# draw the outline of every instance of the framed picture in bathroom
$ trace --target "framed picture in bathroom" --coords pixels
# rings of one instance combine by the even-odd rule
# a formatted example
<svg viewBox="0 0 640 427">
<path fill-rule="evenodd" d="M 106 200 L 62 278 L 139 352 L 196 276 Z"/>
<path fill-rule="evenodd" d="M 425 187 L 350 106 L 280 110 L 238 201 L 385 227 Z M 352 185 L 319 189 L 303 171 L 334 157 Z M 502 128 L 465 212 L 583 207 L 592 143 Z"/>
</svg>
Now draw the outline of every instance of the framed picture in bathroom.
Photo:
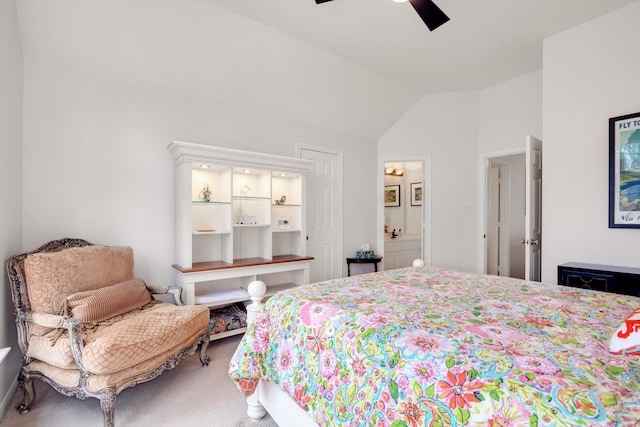
<svg viewBox="0 0 640 427">
<path fill-rule="evenodd" d="M 415 183 L 411 183 L 410 185 L 411 199 L 411 206 L 422 206 L 423 204 L 423 186 L 422 182 L 417 182 Z"/>
<path fill-rule="evenodd" d="M 384 195 L 384 207 L 400 207 L 400 185 L 389 185 L 385 186 Z"/>
</svg>

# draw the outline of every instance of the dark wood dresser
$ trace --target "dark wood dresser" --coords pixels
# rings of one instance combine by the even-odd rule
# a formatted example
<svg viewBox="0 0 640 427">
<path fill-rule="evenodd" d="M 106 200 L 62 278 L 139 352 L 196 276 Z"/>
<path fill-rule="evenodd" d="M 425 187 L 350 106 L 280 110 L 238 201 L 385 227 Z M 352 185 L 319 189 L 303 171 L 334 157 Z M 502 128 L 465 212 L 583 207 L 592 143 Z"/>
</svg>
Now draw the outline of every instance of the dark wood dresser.
<svg viewBox="0 0 640 427">
<path fill-rule="evenodd" d="M 571 262 L 558 266 L 558 284 L 568 286 L 622 294 L 636 296 L 640 296 L 640 268 L 626 267 L 603 265 Z"/>
</svg>

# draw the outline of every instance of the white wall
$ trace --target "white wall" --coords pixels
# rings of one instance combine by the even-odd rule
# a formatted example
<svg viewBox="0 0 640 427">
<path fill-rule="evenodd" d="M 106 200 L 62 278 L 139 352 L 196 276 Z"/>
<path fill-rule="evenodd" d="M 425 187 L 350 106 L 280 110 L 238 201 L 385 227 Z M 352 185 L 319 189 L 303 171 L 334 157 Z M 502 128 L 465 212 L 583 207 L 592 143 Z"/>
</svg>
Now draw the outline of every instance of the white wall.
<svg viewBox="0 0 640 427">
<path fill-rule="evenodd" d="M 394 124 L 378 141 L 378 158 L 401 158 L 408 155 L 423 155 L 432 156 L 431 196 L 431 243 L 432 265 L 446 266 L 475 271 L 483 271 L 482 235 L 483 223 L 479 220 L 484 204 L 481 198 L 481 172 L 480 157 L 484 153 L 524 148 L 526 134 L 542 135 L 542 70 L 538 70 L 476 92 L 450 93 L 427 95 Z M 463 204 L 469 205 L 469 211 L 463 210 Z"/>
<path fill-rule="evenodd" d="M 477 271 L 484 272 L 484 249 L 483 234 L 485 217 L 483 213 L 485 204 L 483 197 L 484 167 L 482 160 L 486 156 L 494 154 L 505 155 L 505 152 L 524 152 L 526 135 L 530 134 L 540 138 L 542 134 L 542 70 L 537 70 L 479 91 L 478 100 L 479 117 L 478 148 L 478 190 L 479 198 L 478 233 L 474 238 L 477 243 Z M 517 191 L 525 192 L 523 187 L 513 188 L 512 199 L 519 200 L 513 204 L 524 203 L 524 194 L 518 195 Z M 514 247 L 512 240 L 510 263 L 519 258 L 520 251 Z M 518 264 L 510 266 L 519 276 L 524 266 Z M 516 233 L 525 231 L 517 229 L 511 237 L 515 239 Z M 513 222 L 523 227 L 525 222 Z M 547 233 L 543 223 L 543 236 Z M 515 170 L 516 174 L 523 172 Z M 516 214 L 512 209 L 512 215 Z M 511 220 L 516 221 L 516 217 Z"/>
<path fill-rule="evenodd" d="M 21 151 L 22 105 L 22 70 L 23 62 L 19 36 L 17 14 L 14 0 L 1 0 L 0 5 L 0 94 L 0 168 L 0 259 L 3 265 L 10 256 L 22 253 L 22 155 Z M 0 371 L 0 420 L 6 411 L 11 400 L 21 362 L 21 353 L 17 345 L 12 300 L 7 276 L 3 267 L 3 272 L 0 276 L 0 317 L 1 321 L 0 332 L 0 348 L 12 347 L 11 352 L 2 363 Z"/>
<path fill-rule="evenodd" d="M 526 135 L 530 134 L 541 139 L 542 133 L 542 69 L 532 72 L 479 91 L 478 96 L 478 153 L 485 153 L 512 148 L 524 148 Z"/>
<path fill-rule="evenodd" d="M 173 283 L 174 241 L 174 162 L 165 147 L 174 139 L 199 143 L 294 156 L 295 142 L 341 148 L 344 154 L 345 173 L 344 212 L 359 212 L 363 209 L 375 210 L 375 189 L 352 183 L 375 181 L 375 151 L 368 149 L 374 142 L 252 113 L 225 105 L 172 96 L 157 91 L 83 74 L 57 64 L 47 64 L 47 73 L 40 73 L 41 67 L 31 63 L 25 69 L 24 148 L 24 186 L 27 196 L 24 201 L 24 246 L 31 249 L 49 240 L 64 237 L 80 237 L 99 244 L 133 246 L 136 259 L 136 274 L 155 284 Z M 344 218 L 344 246 L 346 254 L 363 241 L 374 241 L 375 218 L 350 215 Z"/>
<path fill-rule="evenodd" d="M 431 264 L 435 266 L 453 267 L 465 270 L 475 270 L 476 252 L 475 241 L 473 237 L 477 230 L 477 197 L 476 192 L 477 168 L 478 100 L 477 92 L 459 92 L 427 95 L 418 102 L 378 140 L 378 158 L 402 158 L 402 156 L 431 156 L 431 172 L 429 178 L 431 182 Z M 465 204 L 470 209 L 464 210 Z"/>
<path fill-rule="evenodd" d="M 608 118 L 640 112 L 640 56 L 636 53 L 640 36 L 640 0 L 625 7 L 547 39 L 544 44 L 544 64 L 543 205 L 542 280 L 555 283 L 557 278 L 557 265 L 571 261 L 638 267 L 637 240 L 640 236 L 640 229 L 608 229 Z"/>
<path fill-rule="evenodd" d="M 348 131 L 362 126 L 362 120 L 388 121 L 389 111 L 398 108 L 410 99 L 405 88 L 334 56 L 206 2 L 198 1 L 75 2 L 20 1 L 18 9 L 24 49 L 24 190 L 24 247 L 29 250 L 53 238 L 78 237 L 106 245 L 126 244 L 135 248 L 136 274 L 155 284 L 173 283 L 174 241 L 174 166 L 166 147 L 173 139 L 284 155 L 295 156 L 295 142 L 342 149 L 344 164 L 344 185 L 343 254 L 350 254 L 364 242 L 375 242 L 375 215 L 361 215 L 362 210 L 375 212 L 376 188 L 362 184 L 375 181 L 375 141 Z M 375 112 L 369 111 L 381 96 L 391 102 Z"/>
<path fill-rule="evenodd" d="M 89 74 L 109 75 L 119 81 L 155 89 L 160 92 L 242 107 L 274 117 L 287 118 L 295 122 L 374 140 L 419 97 L 414 91 L 388 78 L 266 26 L 229 11 L 208 0 L 131 0 L 123 1 L 101 0 L 82 1 L 72 0 L 30 0 L 18 2 L 18 8 L 25 60 L 48 58 Z"/>
</svg>

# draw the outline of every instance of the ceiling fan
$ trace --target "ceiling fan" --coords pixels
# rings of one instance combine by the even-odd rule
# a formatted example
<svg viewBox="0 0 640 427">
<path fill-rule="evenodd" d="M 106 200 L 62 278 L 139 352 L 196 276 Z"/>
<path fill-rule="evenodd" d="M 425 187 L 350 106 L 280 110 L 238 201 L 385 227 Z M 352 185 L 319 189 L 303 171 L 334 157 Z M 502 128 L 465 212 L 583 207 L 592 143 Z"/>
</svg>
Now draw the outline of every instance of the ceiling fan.
<svg viewBox="0 0 640 427">
<path fill-rule="evenodd" d="M 429 29 L 431 32 L 451 19 L 431 0 L 408 0 Z M 315 0 L 316 4 L 326 3 L 333 0 Z"/>
</svg>

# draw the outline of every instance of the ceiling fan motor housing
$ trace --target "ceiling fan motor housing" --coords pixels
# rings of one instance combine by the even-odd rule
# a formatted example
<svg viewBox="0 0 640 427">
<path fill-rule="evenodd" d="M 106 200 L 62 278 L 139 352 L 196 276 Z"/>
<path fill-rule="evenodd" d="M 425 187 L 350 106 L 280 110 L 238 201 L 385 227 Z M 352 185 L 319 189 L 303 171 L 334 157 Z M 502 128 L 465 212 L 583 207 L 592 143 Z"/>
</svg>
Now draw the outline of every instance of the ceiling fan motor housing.
<svg viewBox="0 0 640 427">
<path fill-rule="evenodd" d="M 443 24 L 450 20 L 450 18 L 431 0 L 408 0 L 431 32 Z M 316 4 L 328 2 L 333 0 L 315 0 Z"/>
</svg>

